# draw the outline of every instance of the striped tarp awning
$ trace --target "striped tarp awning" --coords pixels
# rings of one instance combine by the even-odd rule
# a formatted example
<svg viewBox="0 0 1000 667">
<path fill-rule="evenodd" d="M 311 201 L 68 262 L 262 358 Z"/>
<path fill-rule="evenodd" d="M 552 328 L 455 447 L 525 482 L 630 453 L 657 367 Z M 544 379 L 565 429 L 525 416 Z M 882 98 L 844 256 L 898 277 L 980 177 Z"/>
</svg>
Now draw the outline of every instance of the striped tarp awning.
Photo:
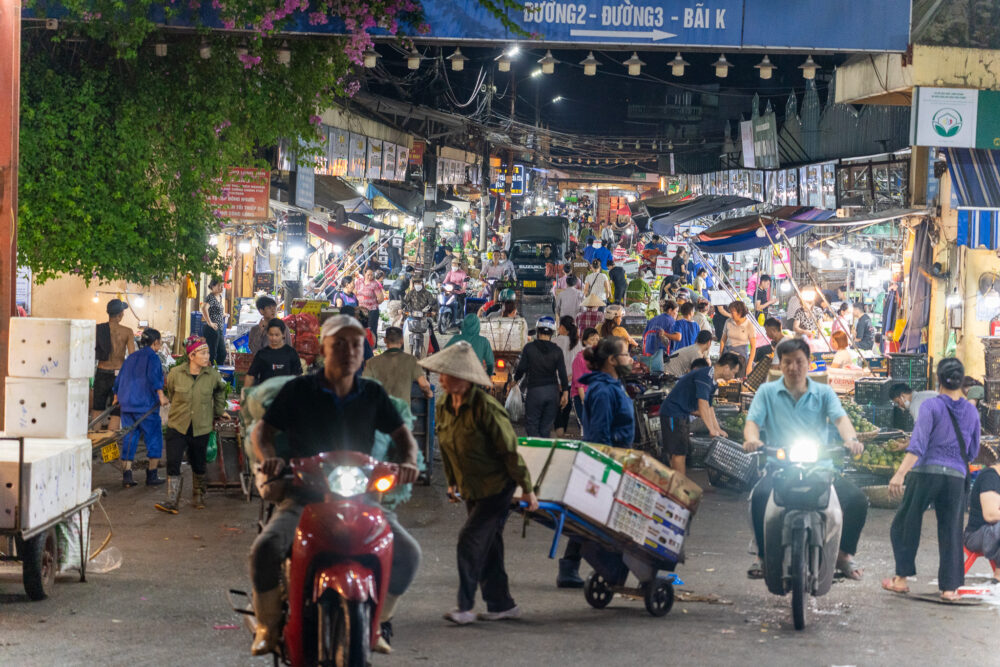
<svg viewBox="0 0 1000 667">
<path fill-rule="evenodd" d="M 952 182 L 952 188 L 958 202 L 957 209 L 1000 209 L 1000 151 L 982 149 L 948 148 L 946 152 L 948 166 Z"/>
<path fill-rule="evenodd" d="M 971 248 L 985 248 L 991 250 L 997 250 L 1000 245 L 1000 211 L 996 210 L 958 210 L 958 225 L 957 244 L 967 246 Z"/>
</svg>

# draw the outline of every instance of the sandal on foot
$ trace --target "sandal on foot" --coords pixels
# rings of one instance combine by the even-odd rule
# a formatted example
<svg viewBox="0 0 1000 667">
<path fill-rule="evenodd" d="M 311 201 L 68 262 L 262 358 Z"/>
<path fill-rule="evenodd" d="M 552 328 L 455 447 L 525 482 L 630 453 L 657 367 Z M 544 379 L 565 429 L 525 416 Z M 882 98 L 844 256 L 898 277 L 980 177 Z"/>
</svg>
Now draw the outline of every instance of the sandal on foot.
<svg viewBox="0 0 1000 667">
<path fill-rule="evenodd" d="M 837 561 L 836 570 L 845 578 L 853 580 L 861 580 L 863 575 L 863 569 L 857 565 L 853 558 L 845 558 L 847 559 Z"/>
<path fill-rule="evenodd" d="M 747 575 L 748 579 L 756 579 L 754 580 L 764 579 L 764 575 L 762 562 L 758 560 L 747 570 Z"/>
<path fill-rule="evenodd" d="M 890 577 L 882 580 L 881 585 L 882 588 L 887 591 L 899 594 L 907 594 L 910 592 L 908 586 L 905 585 L 901 587 L 893 586 L 893 578 Z"/>
</svg>

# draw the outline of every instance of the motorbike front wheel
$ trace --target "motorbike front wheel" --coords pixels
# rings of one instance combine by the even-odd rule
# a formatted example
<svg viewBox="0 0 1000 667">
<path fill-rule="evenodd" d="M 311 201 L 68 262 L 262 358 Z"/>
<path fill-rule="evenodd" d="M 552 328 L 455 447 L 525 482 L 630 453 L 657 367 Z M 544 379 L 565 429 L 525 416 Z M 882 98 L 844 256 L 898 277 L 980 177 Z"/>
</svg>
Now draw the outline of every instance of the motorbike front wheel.
<svg viewBox="0 0 1000 667">
<path fill-rule="evenodd" d="M 320 601 L 318 619 L 318 666 L 323 667 L 367 667 L 371 657 L 371 607 L 368 602 L 349 602 L 332 594 Z"/>
<path fill-rule="evenodd" d="M 450 310 L 445 310 L 443 309 L 439 316 L 438 324 L 439 332 L 443 335 L 447 333 L 452 328 L 454 320 L 453 314 Z"/>
<path fill-rule="evenodd" d="M 807 531 L 800 529 L 794 531 L 791 538 L 790 566 L 792 599 L 793 622 L 795 630 L 803 630 L 806 624 L 805 619 L 805 609 L 809 572 L 809 540 Z"/>
</svg>

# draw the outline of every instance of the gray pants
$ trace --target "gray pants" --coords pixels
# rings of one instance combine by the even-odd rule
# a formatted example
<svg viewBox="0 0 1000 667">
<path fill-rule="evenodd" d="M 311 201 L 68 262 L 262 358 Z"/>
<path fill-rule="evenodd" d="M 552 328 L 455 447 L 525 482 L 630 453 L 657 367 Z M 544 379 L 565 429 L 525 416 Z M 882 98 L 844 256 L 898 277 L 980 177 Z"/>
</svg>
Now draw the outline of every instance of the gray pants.
<svg viewBox="0 0 1000 667">
<path fill-rule="evenodd" d="M 967 531 L 964 536 L 964 546 L 971 551 L 982 554 L 994 563 L 1000 564 L 1000 522 L 996 523 L 988 524 L 970 532 Z"/>
<path fill-rule="evenodd" d="M 250 558 L 250 571 L 254 591 L 267 592 L 280 585 L 282 564 L 288 556 L 304 505 L 297 499 L 284 499 L 276 508 L 270 520 L 252 544 Z M 405 592 L 414 578 L 421 559 L 421 550 L 419 544 L 400 524 L 394 512 L 383 509 L 383 513 L 391 528 L 394 537 L 393 554 L 388 592 L 392 595 L 399 596 Z"/>
<path fill-rule="evenodd" d="M 525 402 L 525 430 L 528 437 L 548 438 L 552 429 L 559 410 L 560 391 L 558 385 L 553 384 L 539 387 L 528 387 Z"/>
</svg>

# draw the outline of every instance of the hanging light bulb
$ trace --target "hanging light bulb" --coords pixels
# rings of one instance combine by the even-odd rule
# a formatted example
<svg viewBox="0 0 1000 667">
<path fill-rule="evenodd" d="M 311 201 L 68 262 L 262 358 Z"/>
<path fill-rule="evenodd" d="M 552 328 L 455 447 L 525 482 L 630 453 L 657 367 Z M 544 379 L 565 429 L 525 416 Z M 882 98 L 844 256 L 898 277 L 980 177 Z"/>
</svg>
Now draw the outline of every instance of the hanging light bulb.
<svg viewBox="0 0 1000 667">
<path fill-rule="evenodd" d="M 617 146 L 619 150 L 623 149 L 623 141 L 621 140 L 619 140 Z"/>
<path fill-rule="evenodd" d="M 635 149 L 638 150 L 640 149 L 640 144 L 639 140 L 636 140 L 635 145 Z"/>
<path fill-rule="evenodd" d="M 495 59 L 497 63 L 498 69 L 501 72 L 509 72 L 511 68 L 512 58 L 505 52 L 499 56 Z"/>
<path fill-rule="evenodd" d="M 241 239 L 238 244 L 238 248 L 239 252 L 244 254 L 249 253 L 251 249 L 251 245 L 249 240 L 245 239 Z"/>
<path fill-rule="evenodd" d="M 728 71 L 731 65 L 726 59 L 725 54 L 721 54 L 720 57 L 713 65 L 715 69 L 715 73 L 718 78 L 726 78 L 728 75 Z"/>
<path fill-rule="evenodd" d="M 280 250 L 280 245 L 278 240 L 275 238 L 270 241 L 269 248 L 269 253 L 278 253 Z"/>
<path fill-rule="evenodd" d="M 816 71 L 821 68 L 817 65 L 810 54 L 804 63 L 798 66 L 799 69 L 803 70 L 803 77 L 808 80 L 815 79 Z"/>
<path fill-rule="evenodd" d="M 158 57 L 166 57 L 168 48 L 166 43 L 162 41 L 154 43 L 154 54 Z"/>
<path fill-rule="evenodd" d="M 673 60 L 668 63 L 671 68 L 671 74 L 674 76 L 683 76 L 685 67 L 690 64 L 682 58 L 682 57 L 679 51 Z"/>
<path fill-rule="evenodd" d="M 199 49 L 199 54 L 200 58 L 206 60 L 211 58 L 212 48 L 204 38 L 201 42 Z"/>
<path fill-rule="evenodd" d="M 211 246 L 217 246 L 219 241 L 218 235 L 213 234 L 209 236 L 208 243 Z"/>
<path fill-rule="evenodd" d="M 98 294 L 99 293 L 95 292 L 93 297 L 92 300 L 93 303 L 99 303 L 100 299 Z"/>
<path fill-rule="evenodd" d="M 554 65 L 558 62 L 551 53 L 551 50 L 547 50 L 545 55 L 537 61 L 541 66 L 541 70 L 542 74 L 550 74 L 554 73 Z"/>
<path fill-rule="evenodd" d="M 672 143 L 672 141 L 668 141 L 667 151 L 673 151 L 674 147 Z"/>
<path fill-rule="evenodd" d="M 363 52 L 363 64 L 365 68 L 372 69 L 377 66 L 377 60 L 381 57 L 380 54 L 371 47 L 370 47 Z"/>
<path fill-rule="evenodd" d="M 143 296 L 144 295 L 137 295 L 133 303 L 136 307 L 142 308 L 145 304 L 145 300 Z"/>
<path fill-rule="evenodd" d="M 768 55 L 765 54 L 764 58 L 757 64 L 753 67 L 759 70 L 760 78 L 766 80 L 772 78 L 773 71 L 775 67 L 769 59 Z"/>
<path fill-rule="evenodd" d="M 596 75 L 597 67 L 601 65 L 601 64 L 594 56 L 592 52 L 588 52 L 588 56 L 578 64 L 583 66 L 585 76 L 592 76 Z"/>
<path fill-rule="evenodd" d="M 414 46 L 409 53 L 406 61 L 408 69 L 413 70 L 419 69 L 420 63 L 422 57 L 421 55 Z"/>
<path fill-rule="evenodd" d="M 283 41 L 281 47 L 277 51 L 277 60 L 279 64 L 286 66 L 290 65 L 291 56 L 291 52 L 288 46 L 287 41 Z"/>
<path fill-rule="evenodd" d="M 455 51 L 446 58 L 451 61 L 452 71 L 463 71 L 465 63 L 468 59 L 465 55 L 461 53 L 460 48 L 456 47 Z"/>
<path fill-rule="evenodd" d="M 637 52 L 633 52 L 632 56 L 627 60 L 623 62 L 623 65 L 627 67 L 629 76 L 636 76 L 640 75 L 642 66 L 647 64 L 637 57 Z"/>
</svg>

